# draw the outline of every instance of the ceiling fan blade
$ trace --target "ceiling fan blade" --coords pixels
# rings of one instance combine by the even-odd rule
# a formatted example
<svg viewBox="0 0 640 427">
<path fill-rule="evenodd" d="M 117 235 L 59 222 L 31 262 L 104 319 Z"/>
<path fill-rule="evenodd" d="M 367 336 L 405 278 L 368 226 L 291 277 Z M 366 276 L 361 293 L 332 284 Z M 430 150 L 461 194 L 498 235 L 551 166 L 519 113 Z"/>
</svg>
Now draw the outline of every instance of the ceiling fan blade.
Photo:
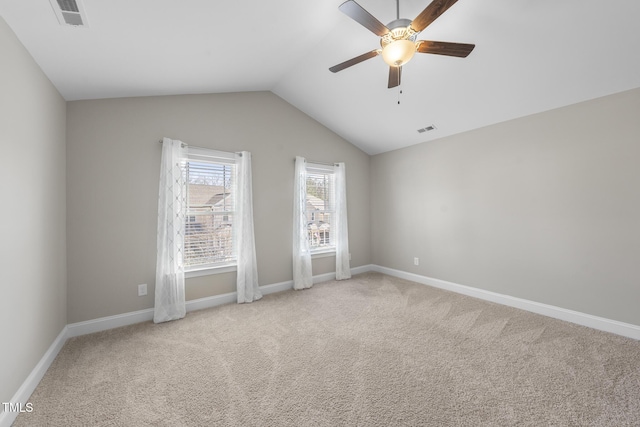
<svg viewBox="0 0 640 427">
<path fill-rule="evenodd" d="M 434 21 L 454 4 L 458 1 L 456 0 L 434 0 L 412 21 L 411 26 L 415 31 L 419 32 L 423 30 Z"/>
<path fill-rule="evenodd" d="M 381 37 L 389 32 L 388 28 L 353 0 L 349 0 L 339 5 L 339 10 L 377 35 Z"/>
<path fill-rule="evenodd" d="M 331 72 L 335 73 L 344 69 L 350 67 L 366 60 L 374 57 L 379 54 L 379 50 L 374 50 L 358 56 L 346 61 L 329 68 Z"/>
<path fill-rule="evenodd" d="M 420 40 L 416 42 L 418 46 L 416 52 L 435 54 L 458 57 L 467 57 L 475 47 L 475 44 L 453 43 L 449 42 L 433 41 Z"/>
<path fill-rule="evenodd" d="M 393 88 L 399 86 L 401 82 L 402 67 L 400 67 L 390 66 L 389 71 L 388 89 L 389 88 Z"/>
</svg>

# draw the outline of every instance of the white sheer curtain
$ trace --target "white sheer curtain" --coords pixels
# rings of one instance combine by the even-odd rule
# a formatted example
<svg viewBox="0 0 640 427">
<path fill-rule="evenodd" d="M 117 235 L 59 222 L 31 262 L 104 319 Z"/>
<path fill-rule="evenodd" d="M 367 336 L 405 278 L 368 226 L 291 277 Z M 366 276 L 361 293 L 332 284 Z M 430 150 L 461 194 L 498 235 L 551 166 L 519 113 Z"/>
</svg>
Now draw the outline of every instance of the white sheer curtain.
<svg viewBox="0 0 640 427">
<path fill-rule="evenodd" d="M 185 301 L 183 253 L 186 204 L 186 184 L 183 173 L 183 169 L 187 156 L 187 148 L 181 141 L 164 138 L 163 142 L 158 205 L 157 254 L 155 293 L 154 322 L 158 323 L 183 318 L 186 312 Z"/>
<path fill-rule="evenodd" d="M 347 212 L 346 181 L 345 163 L 337 163 L 334 168 L 336 207 L 335 230 L 334 234 L 336 249 L 336 280 L 342 280 L 351 278 L 349 254 L 348 229 Z"/>
<path fill-rule="evenodd" d="M 306 161 L 303 157 L 297 156 L 295 162 L 293 221 L 293 273 L 294 289 L 298 290 L 310 288 L 313 284 L 312 279 L 312 269 L 310 252 L 307 229 L 306 210 Z"/>
<path fill-rule="evenodd" d="M 261 298 L 262 294 L 259 288 L 256 257 L 254 231 L 252 199 L 251 153 L 246 151 L 236 154 L 237 181 L 235 226 L 236 230 L 237 276 L 237 303 L 250 303 Z"/>
</svg>

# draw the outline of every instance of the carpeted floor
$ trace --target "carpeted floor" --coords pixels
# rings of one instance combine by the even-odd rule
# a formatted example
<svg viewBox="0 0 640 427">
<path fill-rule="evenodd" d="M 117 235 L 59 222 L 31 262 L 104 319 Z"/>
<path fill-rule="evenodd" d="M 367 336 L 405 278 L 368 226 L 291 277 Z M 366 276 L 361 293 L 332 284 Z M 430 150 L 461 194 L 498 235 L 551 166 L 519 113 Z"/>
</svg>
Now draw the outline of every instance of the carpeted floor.
<svg viewBox="0 0 640 427">
<path fill-rule="evenodd" d="M 234 304 L 188 313 L 186 319 L 159 325 L 145 323 L 69 339 L 30 399 L 35 411 L 19 415 L 14 426 L 400 426 L 640 426 L 640 342 L 545 317 L 375 273 L 365 273 L 348 281 L 317 284 L 312 289 L 267 295 L 257 303 L 241 305 Z"/>
</svg>

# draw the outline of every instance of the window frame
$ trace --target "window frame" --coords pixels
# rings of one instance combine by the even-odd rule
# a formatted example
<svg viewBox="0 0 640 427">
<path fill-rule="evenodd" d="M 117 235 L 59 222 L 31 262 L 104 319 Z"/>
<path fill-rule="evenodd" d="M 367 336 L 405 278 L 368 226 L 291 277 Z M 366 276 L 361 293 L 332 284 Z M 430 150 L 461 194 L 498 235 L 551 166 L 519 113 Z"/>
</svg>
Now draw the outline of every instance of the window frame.
<svg viewBox="0 0 640 427">
<path fill-rule="evenodd" d="M 333 227 L 336 215 L 335 173 L 335 167 L 332 165 L 307 162 L 306 165 L 306 174 L 308 179 L 309 174 L 320 174 L 331 175 L 331 184 L 332 188 L 330 193 L 333 198 L 331 204 L 334 208 L 329 210 L 331 214 L 331 219 L 330 226 Z M 331 246 L 325 247 L 310 248 L 309 251 L 312 259 L 335 256 L 336 252 L 336 247 L 334 242 Z M 311 221 L 307 215 L 306 209 L 304 213 L 307 220 L 307 222 Z M 305 183 L 305 189 L 306 187 L 306 181 Z"/>
<path fill-rule="evenodd" d="M 223 215 L 227 215 L 235 217 L 237 206 L 235 196 L 237 192 L 237 165 L 235 153 L 196 147 L 188 147 L 188 152 L 185 164 L 185 174 L 188 162 L 192 161 L 206 163 L 233 165 L 232 192 L 233 196 L 233 211 L 229 211 L 219 212 Z M 198 277 L 237 271 L 237 262 L 236 233 L 234 225 L 235 221 L 232 221 L 232 244 L 234 259 L 231 261 L 225 262 L 193 265 L 188 267 L 185 265 L 184 270 L 186 278 Z M 185 178 L 186 183 L 187 197 L 187 209 L 185 217 L 185 226 L 189 221 L 191 216 L 188 203 L 189 183 Z"/>
</svg>

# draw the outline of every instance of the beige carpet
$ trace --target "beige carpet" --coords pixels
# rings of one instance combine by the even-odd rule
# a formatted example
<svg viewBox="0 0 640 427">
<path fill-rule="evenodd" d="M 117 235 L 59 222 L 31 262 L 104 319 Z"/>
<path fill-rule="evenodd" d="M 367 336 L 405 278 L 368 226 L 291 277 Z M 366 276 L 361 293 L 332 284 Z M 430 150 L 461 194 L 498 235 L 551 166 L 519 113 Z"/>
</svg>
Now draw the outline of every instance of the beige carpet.
<svg viewBox="0 0 640 427">
<path fill-rule="evenodd" d="M 19 415 L 15 426 L 400 426 L 640 426 L 640 342 L 375 273 L 365 273 L 348 281 L 323 283 L 305 291 L 289 291 L 266 296 L 259 302 L 243 305 L 228 305 L 190 313 L 182 320 L 160 325 L 145 323 L 68 340 L 31 398 L 35 412 Z"/>
</svg>

